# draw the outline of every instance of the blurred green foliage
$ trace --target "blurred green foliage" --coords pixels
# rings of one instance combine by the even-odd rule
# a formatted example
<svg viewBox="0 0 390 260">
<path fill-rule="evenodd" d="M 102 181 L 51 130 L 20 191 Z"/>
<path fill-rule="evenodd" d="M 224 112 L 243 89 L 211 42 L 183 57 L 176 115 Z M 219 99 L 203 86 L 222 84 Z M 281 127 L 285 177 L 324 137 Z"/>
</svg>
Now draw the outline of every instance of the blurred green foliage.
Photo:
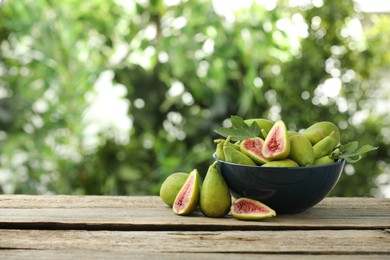
<svg viewBox="0 0 390 260">
<path fill-rule="evenodd" d="M 389 184 L 389 112 L 377 112 L 377 103 L 386 100 L 383 77 L 390 66 L 390 38 L 382 36 L 390 34 L 390 21 L 387 15 L 366 16 L 357 10 L 353 1 L 324 1 L 324 5 L 316 6 L 309 0 L 298 6 L 291 6 L 288 1 L 277 1 L 273 7 L 271 1 L 265 5 L 255 2 L 244 8 L 233 10 L 225 9 L 222 1 L 135 1 L 115 0 L 65 1 L 43 0 L 7 1 L 0 8 L 0 192 L 37 194 L 48 193 L 73 194 L 157 194 L 161 183 L 170 174 L 177 171 L 190 171 L 196 167 L 203 175 L 212 161 L 214 149 L 213 139 L 219 138 L 213 130 L 227 124 L 231 114 L 247 118 L 262 117 L 274 120 L 282 118 L 291 130 L 300 130 L 317 121 L 328 120 L 338 124 L 342 132 L 342 142 L 356 141 L 380 147 L 353 165 L 347 165 L 345 171 L 332 194 L 340 196 L 379 196 L 378 184 Z M 95 138 L 91 144 L 91 125 L 98 125 L 96 119 L 88 121 L 86 115 L 93 99 L 97 94 L 96 81 L 105 73 L 112 76 L 106 83 L 109 90 L 125 90 L 118 103 L 127 105 L 127 119 L 130 125 L 128 132 L 120 132 L 113 123 L 98 131 L 92 131 Z M 104 107 L 112 117 L 118 116 L 113 103 L 107 103 Z"/>
</svg>

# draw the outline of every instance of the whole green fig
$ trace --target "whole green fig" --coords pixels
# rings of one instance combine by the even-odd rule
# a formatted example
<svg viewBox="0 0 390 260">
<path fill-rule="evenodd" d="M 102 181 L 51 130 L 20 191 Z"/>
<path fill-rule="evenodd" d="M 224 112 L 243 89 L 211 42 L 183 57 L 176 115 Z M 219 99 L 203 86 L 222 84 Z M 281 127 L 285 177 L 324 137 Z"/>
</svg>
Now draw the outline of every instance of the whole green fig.
<svg viewBox="0 0 390 260">
<path fill-rule="evenodd" d="M 173 207 L 172 206 L 177 195 L 180 190 L 188 177 L 188 173 L 182 172 L 177 172 L 168 176 L 161 185 L 159 194 L 164 203 L 166 203 L 168 206 Z"/>
<path fill-rule="evenodd" d="M 309 140 L 306 136 L 298 134 L 296 135 L 292 135 L 290 138 L 290 150 L 289 157 L 301 166 L 308 166 L 313 164 L 314 160 L 314 153 L 313 148 Z"/>
<path fill-rule="evenodd" d="M 217 159 L 221 160 L 225 160 L 224 151 L 223 153 L 224 140 L 222 139 L 217 139 L 213 141 L 215 142 L 213 143 L 216 143 L 216 150 L 215 155 Z"/>
<path fill-rule="evenodd" d="M 328 156 L 325 156 L 321 157 L 315 160 L 313 164 L 314 165 L 319 165 L 330 164 L 334 162 L 334 160 Z"/>
<path fill-rule="evenodd" d="M 329 136 L 327 136 L 318 142 L 314 145 L 313 146 L 314 158 L 317 159 L 319 158 L 330 154 L 336 146 L 337 145 L 335 142 L 335 137 L 337 134 L 336 132 L 332 132 Z"/>
<path fill-rule="evenodd" d="M 199 206 L 201 211 L 205 216 L 210 217 L 221 217 L 225 216 L 229 212 L 231 204 L 231 197 L 229 188 L 224 179 L 217 166 L 218 161 L 216 161 L 211 165 L 210 165 L 207 172 L 204 180 L 202 186 L 200 193 Z"/>
<path fill-rule="evenodd" d="M 322 121 L 314 124 L 305 130 L 304 130 L 302 134 L 306 136 L 310 141 L 313 145 L 314 145 L 323 139 L 328 136 L 333 132 L 335 132 L 334 136 L 333 137 L 334 145 L 336 146 L 340 141 L 340 131 L 338 127 L 333 123 L 328 121 Z"/>
<path fill-rule="evenodd" d="M 281 159 L 283 160 L 278 160 L 270 161 L 262 165 L 264 167 L 298 167 L 299 165 L 294 161 L 290 159 Z"/>
</svg>

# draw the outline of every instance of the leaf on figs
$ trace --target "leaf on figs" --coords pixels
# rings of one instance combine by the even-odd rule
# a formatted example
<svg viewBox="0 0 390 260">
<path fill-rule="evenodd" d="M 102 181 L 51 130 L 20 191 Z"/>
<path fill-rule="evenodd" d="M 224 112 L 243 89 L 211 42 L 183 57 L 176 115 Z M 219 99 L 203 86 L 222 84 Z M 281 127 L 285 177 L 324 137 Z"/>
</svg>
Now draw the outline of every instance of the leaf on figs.
<svg viewBox="0 0 390 260">
<path fill-rule="evenodd" d="M 232 124 L 233 125 L 229 128 L 222 127 L 214 131 L 220 135 L 224 137 L 226 137 L 231 136 L 231 140 L 234 141 L 239 141 L 244 140 L 248 138 L 252 138 L 260 136 L 259 135 L 261 130 L 259 126 L 255 123 L 251 124 L 250 126 L 245 123 L 243 119 L 239 116 L 234 116 L 232 115 L 230 119 Z"/>
<path fill-rule="evenodd" d="M 344 145 L 341 145 L 335 148 L 333 152 L 331 153 L 330 157 L 333 159 L 339 159 L 339 158 L 343 159 L 347 162 L 350 163 L 354 163 L 358 161 L 362 158 L 362 155 L 368 152 L 378 149 L 378 147 L 376 147 L 369 145 L 364 145 L 359 148 L 358 142 L 357 141 L 353 141 Z"/>
</svg>

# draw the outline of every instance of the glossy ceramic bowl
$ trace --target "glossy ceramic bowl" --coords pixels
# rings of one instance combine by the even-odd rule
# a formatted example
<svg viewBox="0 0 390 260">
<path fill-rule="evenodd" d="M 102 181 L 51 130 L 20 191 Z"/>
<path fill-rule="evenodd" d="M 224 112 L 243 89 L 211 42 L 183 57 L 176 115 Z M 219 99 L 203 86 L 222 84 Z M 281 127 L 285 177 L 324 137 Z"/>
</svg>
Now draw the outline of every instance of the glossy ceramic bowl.
<svg viewBox="0 0 390 260">
<path fill-rule="evenodd" d="M 345 160 L 338 160 L 331 164 L 316 166 L 294 167 L 273 167 L 249 166 L 231 163 L 217 159 L 214 154 L 214 159 L 219 160 L 218 165 L 219 169 L 231 191 L 232 196 L 236 198 L 242 197 L 246 197 L 258 200 L 272 208 L 278 213 L 296 213 L 304 211 L 316 205 L 328 195 L 337 183 L 345 165 Z"/>
</svg>

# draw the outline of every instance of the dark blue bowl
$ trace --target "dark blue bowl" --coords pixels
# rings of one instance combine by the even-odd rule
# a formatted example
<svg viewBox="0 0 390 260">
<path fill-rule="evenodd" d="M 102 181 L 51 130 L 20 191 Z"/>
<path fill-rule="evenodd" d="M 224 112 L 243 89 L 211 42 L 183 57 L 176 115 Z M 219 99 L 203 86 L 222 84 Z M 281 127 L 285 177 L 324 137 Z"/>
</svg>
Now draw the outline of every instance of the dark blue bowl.
<svg viewBox="0 0 390 260">
<path fill-rule="evenodd" d="M 231 163 L 217 159 L 214 154 L 214 159 L 218 160 L 218 167 L 226 182 L 230 189 L 232 196 L 236 198 L 242 197 L 246 197 L 261 201 L 273 209 L 278 213 L 296 213 L 304 211 L 316 205 L 328 195 L 337 183 L 345 165 L 345 160 L 338 160 L 331 164 L 316 166 L 294 167 L 273 167 L 249 166 Z"/>
</svg>

